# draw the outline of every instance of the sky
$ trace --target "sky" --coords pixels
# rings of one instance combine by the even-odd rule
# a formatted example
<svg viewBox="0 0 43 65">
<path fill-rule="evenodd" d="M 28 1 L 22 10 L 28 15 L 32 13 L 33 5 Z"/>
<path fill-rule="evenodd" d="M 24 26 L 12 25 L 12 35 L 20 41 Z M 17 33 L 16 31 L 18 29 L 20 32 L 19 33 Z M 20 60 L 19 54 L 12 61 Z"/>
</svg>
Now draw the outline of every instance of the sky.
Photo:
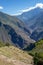
<svg viewBox="0 0 43 65">
<path fill-rule="evenodd" d="M 16 15 L 21 13 L 27 10 L 31 9 L 31 7 L 34 7 L 38 2 L 38 4 L 41 3 L 43 4 L 43 0 L 0 0 L 0 11 L 1 11 L 8 14 L 12 15 Z"/>
</svg>

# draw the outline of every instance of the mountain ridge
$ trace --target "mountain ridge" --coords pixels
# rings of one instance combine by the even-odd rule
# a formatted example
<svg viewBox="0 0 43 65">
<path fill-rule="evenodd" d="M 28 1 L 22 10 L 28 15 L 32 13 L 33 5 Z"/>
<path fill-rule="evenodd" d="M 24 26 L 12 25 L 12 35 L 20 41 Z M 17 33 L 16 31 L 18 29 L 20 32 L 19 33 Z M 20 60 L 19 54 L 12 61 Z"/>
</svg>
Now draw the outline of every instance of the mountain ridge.
<svg viewBox="0 0 43 65">
<path fill-rule="evenodd" d="M 20 20 L 24 20 L 23 21 L 27 26 L 27 27 L 31 29 L 31 33 L 30 38 L 34 39 L 35 41 L 39 41 L 38 40 L 43 38 L 43 8 L 38 7 L 30 11 L 26 12 L 24 12 L 21 16 L 20 14 L 20 19 L 18 15 L 18 17 Z M 23 17 L 24 17 L 24 18 L 23 19 Z M 42 34 L 41 35 L 41 33 L 42 33 Z"/>
<path fill-rule="evenodd" d="M 35 41 L 30 38 L 29 38 L 30 32 L 29 29 L 27 29 L 27 27 L 24 25 L 24 23 L 22 23 L 22 21 L 15 17 L 14 18 L 11 16 L 4 13 L 0 12 L 0 21 L 1 23 L 0 23 L 0 28 L 2 29 L 0 30 L 0 35 L 3 35 L 0 38 L 2 37 L 3 38 L 2 40 L 3 41 L 3 39 L 5 40 L 6 39 L 7 40 L 9 39 L 11 42 L 8 43 L 12 43 L 13 42 L 17 46 L 23 49 L 26 46 Z M 1 31 L 4 31 L 1 33 Z M 5 34 L 7 34 L 5 35 Z M 3 28 L 3 29 L 2 28 Z M 5 33 L 4 33 L 5 32 Z M 3 33 L 3 34 L 2 33 Z M 8 37 L 8 38 L 7 37 Z M 5 38 L 5 39 L 4 38 Z M 7 38 L 7 39 L 6 38 Z M 5 42 L 5 41 L 4 42 Z"/>
</svg>

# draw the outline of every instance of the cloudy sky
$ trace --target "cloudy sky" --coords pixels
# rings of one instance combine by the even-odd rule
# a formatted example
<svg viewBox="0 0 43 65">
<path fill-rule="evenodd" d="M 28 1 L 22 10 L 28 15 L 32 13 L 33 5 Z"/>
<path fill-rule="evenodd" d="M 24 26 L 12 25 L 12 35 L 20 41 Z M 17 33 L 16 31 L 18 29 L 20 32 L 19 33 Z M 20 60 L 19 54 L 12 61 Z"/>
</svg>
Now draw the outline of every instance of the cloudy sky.
<svg viewBox="0 0 43 65">
<path fill-rule="evenodd" d="M 43 2 L 43 0 L 0 0 L 0 11 L 7 13 L 11 15 L 15 15 L 16 13 L 16 15 L 21 13 L 32 9 L 40 5 L 42 8 Z"/>
</svg>

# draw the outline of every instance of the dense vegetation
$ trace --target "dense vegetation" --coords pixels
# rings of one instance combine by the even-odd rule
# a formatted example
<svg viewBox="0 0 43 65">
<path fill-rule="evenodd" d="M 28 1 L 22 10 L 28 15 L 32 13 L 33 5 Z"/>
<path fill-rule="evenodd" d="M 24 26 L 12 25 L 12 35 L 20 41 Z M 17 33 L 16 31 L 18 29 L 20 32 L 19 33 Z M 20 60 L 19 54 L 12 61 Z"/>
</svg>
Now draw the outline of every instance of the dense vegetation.
<svg viewBox="0 0 43 65">
<path fill-rule="evenodd" d="M 26 51 L 31 55 L 34 57 L 34 61 L 35 65 L 43 65 L 43 39 L 40 40 L 34 43 L 29 45 L 28 47 L 24 49 Z"/>
<path fill-rule="evenodd" d="M 35 48 L 32 49 L 32 51 L 30 51 L 30 54 L 34 56 L 34 63 L 37 65 L 43 65 L 43 39 L 35 43 Z"/>
</svg>

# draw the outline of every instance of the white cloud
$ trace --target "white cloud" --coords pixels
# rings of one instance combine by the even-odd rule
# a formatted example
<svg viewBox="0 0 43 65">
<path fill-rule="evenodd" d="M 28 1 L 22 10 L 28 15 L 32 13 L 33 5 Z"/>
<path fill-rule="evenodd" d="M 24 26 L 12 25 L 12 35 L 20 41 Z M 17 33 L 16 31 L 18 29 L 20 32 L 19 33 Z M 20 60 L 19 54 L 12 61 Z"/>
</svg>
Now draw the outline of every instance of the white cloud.
<svg viewBox="0 0 43 65">
<path fill-rule="evenodd" d="M 11 14 L 13 15 L 17 15 L 15 16 L 20 15 L 23 13 L 17 13 L 15 14 Z"/>
<path fill-rule="evenodd" d="M 36 7 L 38 7 L 43 8 L 43 4 L 42 3 L 38 3 L 37 5 L 36 3 Z"/>
<path fill-rule="evenodd" d="M 28 9 L 23 10 L 19 10 L 20 13 L 14 14 L 16 15 L 20 15 L 24 12 L 27 12 L 38 7 L 43 8 L 43 4 L 41 3 L 37 3 L 35 6 L 27 8 Z"/>
<path fill-rule="evenodd" d="M 43 4 L 42 3 L 38 3 L 34 6 L 24 10 L 20 10 L 21 12 L 25 12 L 29 11 L 38 7 L 43 8 Z"/>
<path fill-rule="evenodd" d="M 1 7 L 0 5 L 0 10 L 3 9 L 2 5 Z"/>
<path fill-rule="evenodd" d="M 36 7 L 30 7 L 30 8 L 23 10 L 19 10 L 22 12 L 26 12 L 31 10 L 35 8 Z"/>
</svg>

